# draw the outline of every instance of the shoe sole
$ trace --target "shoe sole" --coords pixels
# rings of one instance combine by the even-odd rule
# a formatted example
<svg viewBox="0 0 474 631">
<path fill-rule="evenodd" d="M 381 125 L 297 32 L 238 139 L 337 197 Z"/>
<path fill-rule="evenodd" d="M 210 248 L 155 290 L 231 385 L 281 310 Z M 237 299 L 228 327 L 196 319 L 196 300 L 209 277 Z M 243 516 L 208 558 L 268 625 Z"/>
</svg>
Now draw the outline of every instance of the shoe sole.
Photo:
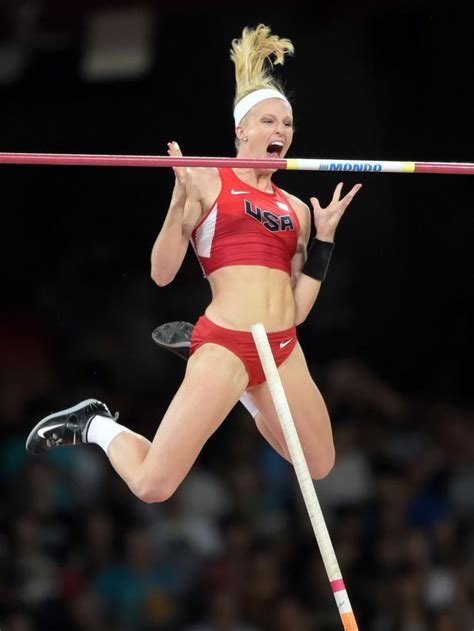
<svg viewBox="0 0 474 631">
<path fill-rule="evenodd" d="M 95 399 L 87 399 L 71 407 L 50 415 L 44 418 L 36 424 L 29 434 L 25 444 L 27 452 L 31 453 L 28 447 L 33 438 L 33 436 L 45 423 L 51 419 L 61 416 L 65 414 L 70 414 L 75 412 L 85 405 L 95 402 L 99 401 Z"/>
<path fill-rule="evenodd" d="M 153 331 L 152 336 L 153 341 L 160 347 L 171 349 L 189 348 L 191 343 L 190 341 L 191 333 L 193 329 L 193 325 L 184 322 L 176 324 L 180 325 L 178 335 L 182 335 L 183 330 L 186 330 L 186 333 L 190 339 L 183 341 L 175 341 L 178 334 L 176 331 L 177 326 L 170 326 L 169 324 L 165 324 L 158 327 Z"/>
</svg>

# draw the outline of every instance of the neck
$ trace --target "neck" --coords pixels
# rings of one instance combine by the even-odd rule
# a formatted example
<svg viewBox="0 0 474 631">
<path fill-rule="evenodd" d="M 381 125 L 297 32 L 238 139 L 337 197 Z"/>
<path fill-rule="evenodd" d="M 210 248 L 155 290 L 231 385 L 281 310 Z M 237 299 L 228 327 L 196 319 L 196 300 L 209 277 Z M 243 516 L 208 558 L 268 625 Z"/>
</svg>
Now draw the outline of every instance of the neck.
<svg viewBox="0 0 474 631">
<path fill-rule="evenodd" d="M 271 193 L 273 192 L 272 181 L 272 171 L 267 170 L 245 169 L 237 168 L 239 169 L 232 169 L 238 178 L 252 186 L 262 191 Z"/>
</svg>

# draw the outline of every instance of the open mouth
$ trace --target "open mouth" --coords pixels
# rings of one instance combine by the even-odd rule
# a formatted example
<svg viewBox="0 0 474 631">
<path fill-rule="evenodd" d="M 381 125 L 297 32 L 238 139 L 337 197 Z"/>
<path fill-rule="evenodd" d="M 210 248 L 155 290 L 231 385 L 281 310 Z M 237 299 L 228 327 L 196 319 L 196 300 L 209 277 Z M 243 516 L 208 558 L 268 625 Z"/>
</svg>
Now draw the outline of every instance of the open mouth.
<svg viewBox="0 0 474 631">
<path fill-rule="evenodd" d="M 279 142 L 280 141 L 276 141 L 271 143 L 270 144 L 267 148 L 267 153 L 268 157 L 274 159 L 279 158 L 283 150 L 283 148 L 284 144 Z"/>
</svg>

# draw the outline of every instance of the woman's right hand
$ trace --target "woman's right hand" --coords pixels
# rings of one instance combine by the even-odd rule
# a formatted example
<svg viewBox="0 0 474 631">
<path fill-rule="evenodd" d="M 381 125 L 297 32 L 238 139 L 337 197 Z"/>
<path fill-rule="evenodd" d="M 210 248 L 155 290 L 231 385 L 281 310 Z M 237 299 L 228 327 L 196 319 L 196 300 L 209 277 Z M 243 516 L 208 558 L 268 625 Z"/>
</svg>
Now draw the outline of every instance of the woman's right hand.
<svg viewBox="0 0 474 631">
<path fill-rule="evenodd" d="M 172 167 L 175 174 L 175 185 L 173 193 L 173 198 L 181 200 L 184 202 L 186 199 L 186 184 L 187 172 L 186 167 Z M 182 153 L 177 141 L 173 141 L 168 143 L 168 155 L 182 157 Z"/>
</svg>

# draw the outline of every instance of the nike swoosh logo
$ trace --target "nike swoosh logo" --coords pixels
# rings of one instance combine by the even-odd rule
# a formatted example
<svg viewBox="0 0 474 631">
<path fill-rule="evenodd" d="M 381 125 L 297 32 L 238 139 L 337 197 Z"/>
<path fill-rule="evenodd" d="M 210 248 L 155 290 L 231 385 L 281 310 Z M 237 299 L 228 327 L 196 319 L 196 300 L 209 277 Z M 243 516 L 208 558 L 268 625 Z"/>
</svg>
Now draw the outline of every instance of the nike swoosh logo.
<svg viewBox="0 0 474 631">
<path fill-rule="evenodd" d="M 60 424 L 59 424 L 47 427 L 41 428 L 38 431 L 38 435 L 41 436 L 39 437 L 44 439 L 46 438 L 44 434 L 45 430 L 49 432 L 57 428 L 63 427 L 63 423 L 62 423 Z"/>
<path fill-rule="evenodd" d="M 292 340 L 292 338 L 291 338 L 288 340 L 280 342 L 280 348 L 283 348 L 289 344 Z"/>
<path fill-rule="evenodd" d="M 249 194 L 249 191 L 239 191 L 232 189 L 231 192 L 231 194 L 235 195 L 244 194 Z"/>
</svg>

